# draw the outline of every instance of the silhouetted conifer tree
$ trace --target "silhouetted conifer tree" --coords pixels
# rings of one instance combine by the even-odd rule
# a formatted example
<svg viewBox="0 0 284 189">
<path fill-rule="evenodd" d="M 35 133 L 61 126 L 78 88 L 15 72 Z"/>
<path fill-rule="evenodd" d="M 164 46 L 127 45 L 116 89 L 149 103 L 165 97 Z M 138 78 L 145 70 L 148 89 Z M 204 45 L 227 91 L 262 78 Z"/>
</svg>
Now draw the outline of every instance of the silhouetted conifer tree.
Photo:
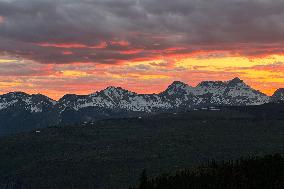
<svg viewBox="0 0 284 189">
<path fill-rule="evenodd" d="M 142 173 L 140 177 L 140 184 L 139 189 L 146 189 L 148 184 L 148 179 L 147 174 L 145 168 L 142 172 Z"/>
</svg>

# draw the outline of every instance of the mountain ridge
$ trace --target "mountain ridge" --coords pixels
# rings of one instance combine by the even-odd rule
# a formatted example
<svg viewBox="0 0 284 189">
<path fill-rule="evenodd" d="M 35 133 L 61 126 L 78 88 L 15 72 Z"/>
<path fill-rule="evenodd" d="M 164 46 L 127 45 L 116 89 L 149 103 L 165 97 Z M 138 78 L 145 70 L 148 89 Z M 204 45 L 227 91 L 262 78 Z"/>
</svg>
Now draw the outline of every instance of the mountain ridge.
<svg viewBox="0 0 284 189">
<path fill-rule="evenodd" d="M 154 100 L 158 98 L 163 98 L 164 94 L 170 96 L 175 95 L 179 96 L 178 101 L 184 100 L 188 100 L 186 96 L 191 96 L 193 103 L 200 104 L 196 98 L 201 96 L 213 94 L 211 97 L 211 100 L 207 99 L 202 104 L 230 104 L 227 99 L 223 99 L 222 95 L 234 97 L 239 94 L 238 93 L 250 90 L 251 94 L 246 94 L 248 96 L 251 95 L 256 95 L 255 99 L 260 98 L 261 100 L 253 103 L 249 102 L 239 103 L 239 105 L 256 105 L 265 103 L 271 101 L 279 100 L 283 100 L 284 89 L 277 89 L 273 95 L 269 96 L 265 94 L 258 90 L 252 88 L 246 84 L 239 78 L 237 77 L 228 81 L 203 81 L 194 87 L 191 86 L 181 81 L 174 81 L 163 91 L 159 93 L 149 94 L 141 94 L 124 89 L 120 87 L 110 86 L 102 90 L 89 94 L 84 95 L 70 94 L 66 94 L 58 100 L 54 100 L 45 95 L 39 94 L 28 94 L 24 92 L 19 91 L 6 93 L 7 94 L 0 95 L 0 111 L 4 109 L 9 107 L 9 105 L 13 104 L 13 101 L 5 103 L 3 102 L 3 98 L 8 97 L 12 98 L 16 96 L 23 97 L 31 99 L 40 96 L 47 99 L 55 106 L 59 106 L 63 104 L 67 101 L 67 103 L 73 102 L 77 100 L 88 99 L 89 102 L 96 97 L 102 101 L 97 103 L 101 106 L 114 107 L 105 101 L 103 102 L 103 98 L 115 104 L 119 103 L 119 101 L 127 100 L 125 96 L 132 97 L 136 97 L 137 101 L 140 97 L 144 97 L 149 100 L 150 99 Z M 233 105 L 238 105 L 238 103 L 234 101 Z M 184 99 L 180 99 L 182 94 Z M 240 92 L 240 88 L 245 90 L 241 91 Z M 40 110 L 34 110 L 37 111 L 42 111 Z M 243 97 L 245 94 L 242 94 Z"/>
<path fill-rule="evenodd" d="M 156 93 L 149 94 L 147 93 L 139 93 L 125 89 L 121 87 L 117 86 L 109 86 L 101 90 L 99 90 L 89 94 L 83 94 L 67 93 L 57 100 L 55 100 L 46 95 L 39 93 L 35 94 L 35 93 L 30 94 L 22 91 L 13 91 L 1 94 L 0 93 L 0 97 L 4 95 L 13 94 L 11 93 L 17 94 L 34 95 L 41 95 L 47 97 L 52 100 L 58 102 L 67 95 L 85 96 L 94 94 L 110 89 L 118 89 L 130 92 L 131 93 L 137 94 L 140 95 L 149 95 L 156 94 L 156 95 L 160 94 L 164 92 L 171 86 L 176 85 L 180 85 L 187 86 L 192 88 L 196 88 L 199 86 L 203 86 L 207 84 L 207 85 L 213 83 L 211 84 L 220 85 L 225 85 L 229 83 L 230 83 L 230 81 L 237 83 L 239 83 L 235 81 L 239 81 L 240 83 L 244 83 L 244 81 L 237 77 L 234 78 L 234 79 L 226 81 L 216 81 L 210 80 L 206 81 L 202 81 L 195 86 L 192 86 L 182 81 L 177 81 L 179 80 L 174 81 L 163 91 Z M 277 90 L 273 93 L 275 93 L 279 90 L 284 90 L 284 88 L 275 89 Z M 267 95 L 261 91 L 256 89 L 254 90 L 258 91 L 267 96 L 270 96 L 268 95 Z M 273 96 L 272 94 L 271 97 Z"/>
<path fill-rule="evenodd" d="M 252 88 L 239 78 L 235 78 L 228 81 L 204 81 L 193 87 L 181 81 L 175 81 L 163 91 L 157 94 L 140 94 L 118 87 L 111 86 L 97 92 L 86 95 L 66 94 L 57 101 L 53 100 L 46 96 L 39 94 L 34 94 L 30 95 L 23 92 L 11 92 L 0 96 L 0 131 L 4 128 L 9 131 L 12 127 L 16 130 L 19 128 L 28 128 L 30 124 L 39 127 L 45 127 L 50 125 L 63 124 L 70 124 L 101 119 L 116 117 L 126 117 L 136 115 L 166 112 L 181 112 L 205 107 L 224 106 L 240 106 L 259 105 L 282 100 L 284 95 L 284 90 L 278 89 L 273 96 L 268 96 L 263 93 Z"/>
</svg>

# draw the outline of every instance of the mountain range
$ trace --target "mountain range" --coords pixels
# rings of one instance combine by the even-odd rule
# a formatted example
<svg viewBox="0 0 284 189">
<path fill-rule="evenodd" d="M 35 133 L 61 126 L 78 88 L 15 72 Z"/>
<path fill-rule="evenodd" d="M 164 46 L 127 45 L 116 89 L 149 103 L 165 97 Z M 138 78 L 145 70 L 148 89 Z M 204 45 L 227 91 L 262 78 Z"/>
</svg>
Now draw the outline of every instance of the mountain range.
<svg viewBox="0 0 284 189">
<path fill-rule="evenodd" d="M 175 81 L 164 91 L 158 94 L 138 94 L 119 87 L 107 87 L 106 89 L 87 95 L 83 95 L 67 94 L 57 101 L 53 100 L 46 96 L 39 94 L 30 95 L 22 92 L 11 92 L 0 96 L 0 134 L 14 133 L 27 130 L 61 124 L 71 124 L 94 121 L 100 119 L 130 116 L 162 112 L 176 112 L 199 109 L 199 108 L 219 106 L 240 106 L 259 105 L 271 102 L 280 101 L 284 100 L 284 89 L 278 89 L 272 96 L 268 96 L 259 91 L 252 88 L 239 78 L 235 78 L 226 82 L 218 81 L 203 81 L 195 87 L 190 86 L 180 81 Z"/>
</svg>

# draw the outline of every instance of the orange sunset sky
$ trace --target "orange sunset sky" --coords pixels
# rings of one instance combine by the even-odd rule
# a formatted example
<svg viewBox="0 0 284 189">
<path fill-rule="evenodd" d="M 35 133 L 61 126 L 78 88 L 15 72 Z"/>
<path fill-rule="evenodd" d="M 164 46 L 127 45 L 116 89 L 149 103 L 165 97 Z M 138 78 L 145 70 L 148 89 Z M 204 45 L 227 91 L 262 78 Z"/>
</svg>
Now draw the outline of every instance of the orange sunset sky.
<svg viewBox="0 0 284 189">
<path fill-rule="evenodd" d="M 29 93 L 42 93 L 54 99 L 58 99 L 67 93 L 88 94 L 105 88 L 109 86 L 119 86 L 138 93 L 159 93 L 175 80 L 179 80 L 193 86 L 204 80 L 229 80 L 235 77 L 239 77 L 252 87 L 270 95 L 278 88 L 284 87 L 284 2 L 280 0 L 218 0 L 214 1 L 202 0 L 198 1 L 192 0 L 96 0 L 92 1 L 86 0 L 77 1 L 73 0 L 0 0 L 0 94 L 12 91 L 23 91 Z"/>
</svg>

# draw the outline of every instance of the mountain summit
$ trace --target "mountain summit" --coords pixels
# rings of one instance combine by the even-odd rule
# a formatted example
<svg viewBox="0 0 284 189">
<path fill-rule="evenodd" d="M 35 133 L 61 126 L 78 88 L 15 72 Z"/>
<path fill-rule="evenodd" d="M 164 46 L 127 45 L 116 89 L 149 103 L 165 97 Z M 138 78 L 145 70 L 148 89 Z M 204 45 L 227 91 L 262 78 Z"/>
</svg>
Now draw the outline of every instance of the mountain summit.
<svg viewBox="0 0 284 189">
<path fill-rule="evenodd" d="M 166 92 L 167 94 L 171 95 L 177 93 L 181 91 L 187 90 L 191 88 L 190 86 L 180 81 L 175 81 L 170 85 L 169 85 L 167 89 L 163 92 L 161 94 Z"/>
<path fill-rule="evenodd" d="M 237 77 L 233 79 L 228 82 L 230 84 L 234 84 L 243 83 L 243 79 L 242 81 L 241 79 Z"/>
</svg>

